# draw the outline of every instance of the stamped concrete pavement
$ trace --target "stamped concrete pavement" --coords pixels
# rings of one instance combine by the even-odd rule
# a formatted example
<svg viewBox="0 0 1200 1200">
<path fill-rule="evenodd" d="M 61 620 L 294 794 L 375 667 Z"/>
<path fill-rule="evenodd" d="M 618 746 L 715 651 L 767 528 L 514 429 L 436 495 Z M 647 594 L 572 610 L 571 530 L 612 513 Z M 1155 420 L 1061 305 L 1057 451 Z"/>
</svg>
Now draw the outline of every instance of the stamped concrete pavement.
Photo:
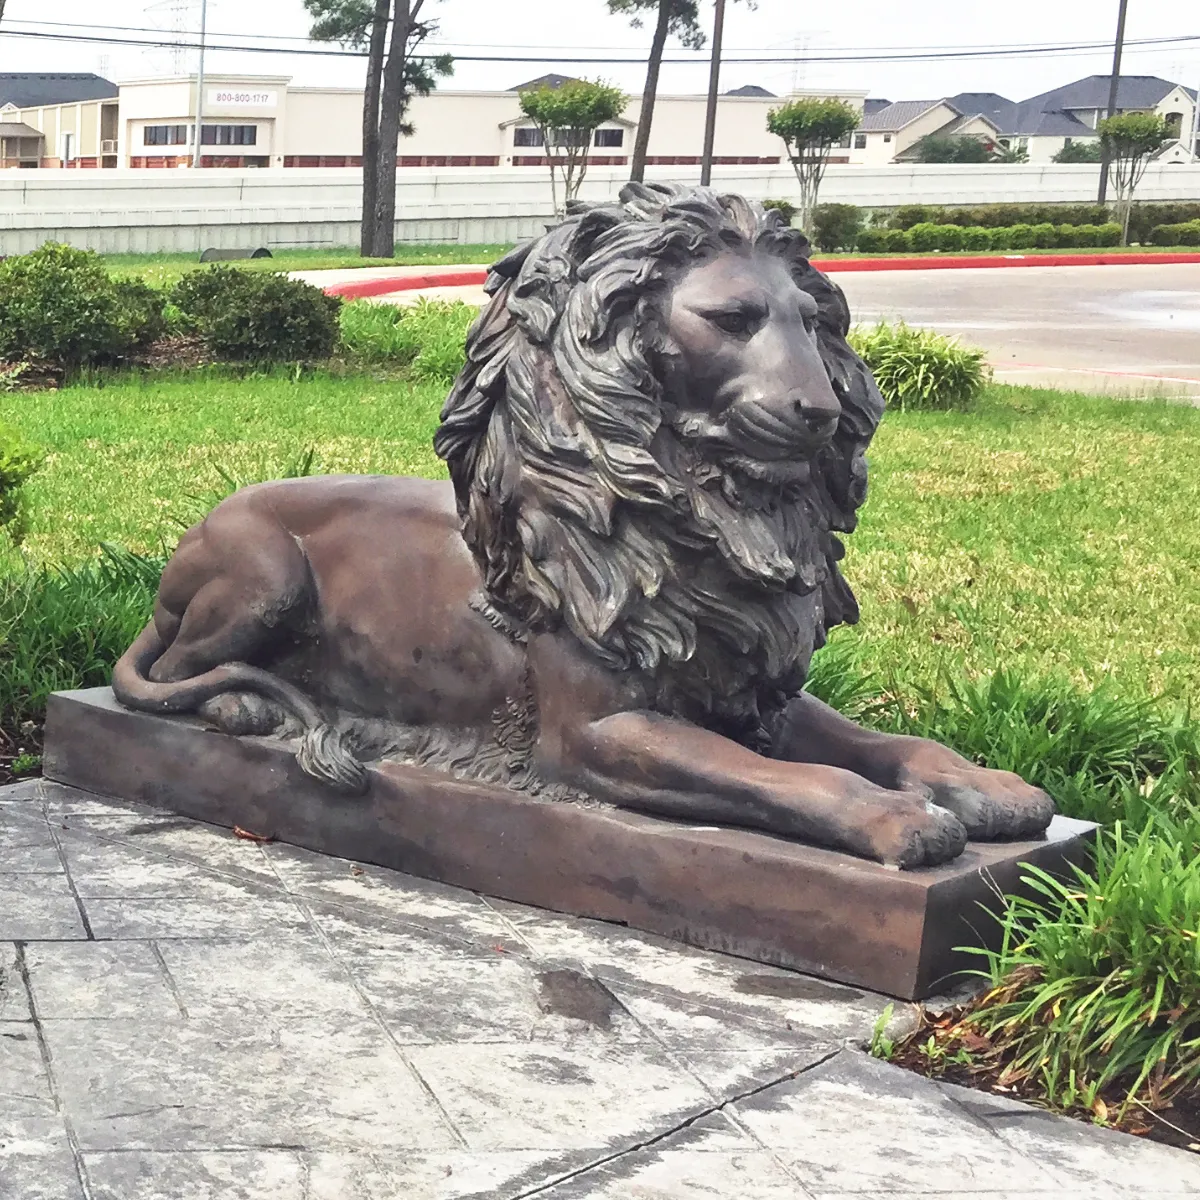
<svg viewBox="0 0 1200 1200">
<path fill-rule="evenodd" d="M 884 1002 L 874 995 L 594 922 L 576 920 L 281 845 L 261 845 L 176 816 L 37 781 L 0 790 L 0 1198 L 19 1200 L 587 1200 L 727 1198 L 766 1200 L 939 1196 L 1074 1200 L 1195 1195 L 1200 1187 L 1200 1157 L 1066 1121 L 996 1097 L 935 1084 L 861 1053 Z"/>
</svg>

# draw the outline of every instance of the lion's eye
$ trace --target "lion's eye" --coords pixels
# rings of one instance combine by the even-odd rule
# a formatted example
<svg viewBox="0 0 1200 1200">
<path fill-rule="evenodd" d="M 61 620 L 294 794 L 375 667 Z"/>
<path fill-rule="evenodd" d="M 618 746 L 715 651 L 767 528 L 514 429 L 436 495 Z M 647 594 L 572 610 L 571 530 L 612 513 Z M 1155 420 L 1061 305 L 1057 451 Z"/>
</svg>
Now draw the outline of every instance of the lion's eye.
<svg viewBox="0 0 1200 1200">
<path fill-rule="evenodd" d="M 741 336 L 749 333 L 757 322 L 754 314 L 744 310 L 733 310 L 711 314 L 708 318 L 716 327 L 729 334 L 736 336 Z"/>
</svg>

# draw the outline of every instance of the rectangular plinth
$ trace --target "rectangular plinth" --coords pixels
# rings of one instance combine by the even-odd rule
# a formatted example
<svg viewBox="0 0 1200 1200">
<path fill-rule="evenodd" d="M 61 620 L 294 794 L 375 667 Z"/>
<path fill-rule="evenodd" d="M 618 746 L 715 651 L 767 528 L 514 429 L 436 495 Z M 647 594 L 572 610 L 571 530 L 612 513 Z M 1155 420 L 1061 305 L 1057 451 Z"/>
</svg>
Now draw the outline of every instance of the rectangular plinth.
<svg viewBox="0 0 1200 1200">
<path fill-rule="evenodd" d="M 211 731 L 196 719 L 132 713 L 117 704 L 108 688 L 53 694 L 47 707 L 45 776 L 91 792 L 165 808 L 198 820 L 246 830 L 328 854 L 370 863 L 542 908 L 613 921 L 703 947 L 795 969 L 913 1000 L 944 989 L 957 971 L 980 964 L 956 948 L 994 942 L 998 929 L 981 907 L 997 908 L 997 894 L 1017 891 L 1023 862 L 1055 872 L 1084 857 L 1094 825 L 1057 817 L 1043 840 L 971 845 L 961 857 L 945 866 L 901 872 L 849 856 L 749 831 L 687 825 L 614 809 L 550 802 L 430 770 L 387 762 L 371 768 L 371 788 L 363 798 L 340 797 L 300 771 L 289 746 L 272 738 L 234 738 Z"/>
</svg>

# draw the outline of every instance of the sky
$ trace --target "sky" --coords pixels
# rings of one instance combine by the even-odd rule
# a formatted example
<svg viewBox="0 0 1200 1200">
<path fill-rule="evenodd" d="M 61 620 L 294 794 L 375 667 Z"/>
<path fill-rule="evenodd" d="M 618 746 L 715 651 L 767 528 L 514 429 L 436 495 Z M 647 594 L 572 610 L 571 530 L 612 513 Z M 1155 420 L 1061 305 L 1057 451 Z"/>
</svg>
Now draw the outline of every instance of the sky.
<svg viewBox="0 0 1200 1200">
<path fill-rule="evenodd" d="M 1007 0 L 999 5 L 960 0 L 873 0 L 812 4 L 797 0 L 730 0 L 726 15 L 725 56 L 731 61 L 741 52 L 780 57 L 942 49 L 965 50 L 1029 44 L 1111 42 L 1119 0 Z M 487 63 L 460 60 L 445 88 L 507 88 L 549 71 L 599 78 L 639 92 L 644 78 L 643 64 L 570 64 L 569 55 L 643 59 L 651 33 L 608 13 L 604 0 L 427 0 L 425 11 L 441 25 L 431 45 L 461 55 L 526 55 L 551 61 Z M 1110 71 L 1111 49 L 1061 55 L 1024 54 L 1001 58 L 957 57 L 941 61 L 748 64 L 726 61 L 721 72 L 722 91 L 752 82 L 781 94 L 795 88 L 855 89 L 891 99 L 924 99 L 966 91 L 994 91 L 1019 100 L 1086 75 Z M 200 0 L 27 0 L 8 0 L 0 30 L 0 71 L 95 71 L 117 81 L 195 71 L 197 53 L 4 36 L 5 30 L 98 34 L 96 25 L 136 27 L 110 33 L 115 37 L 155 37 L 135 29 L 199 30 Z M 273 43 L 302 49 L 310 21 L 300 0 L 208 0 L 209 43 Z M 208 51 L 207 72 L 289 76 L 296 85 L 361 86 L 364 72 L 362 59 Z M 1200 35 L 1200 23 L 1189 0 L 1130 0 L 1126 39 Z M 1155 75 L 1200 87 L 1200 37 L 1190 43 L 1160 48 L 1128 46 L 1122 73 Z M 661 93 L 699 93 L 707 87 L 707 61 L 677 48 L 667 54 L 694 61 L 662 68 Z M 711 23 L 712 0 L 701 0 L 702 21 Z"/>
</svg>

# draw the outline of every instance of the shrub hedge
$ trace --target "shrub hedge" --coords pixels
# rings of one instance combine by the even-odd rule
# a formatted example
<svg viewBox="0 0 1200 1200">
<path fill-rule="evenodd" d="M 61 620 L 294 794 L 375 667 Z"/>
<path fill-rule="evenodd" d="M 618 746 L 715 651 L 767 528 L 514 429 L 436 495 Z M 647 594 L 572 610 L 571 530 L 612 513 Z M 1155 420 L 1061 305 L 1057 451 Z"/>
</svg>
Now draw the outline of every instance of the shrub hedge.
<svg viewBox="0 0 1200 1200">
<path fill-rule="evenodd" d="M 1097 225 L 1054 225 L 1047 221 L 1033 225 L 1022 223 L 1007 227 L 965 226 L 923 222 L 906 229 L 885 229 L 874 227 L 862 230 L 857 237 L 856 248 L 863 252 L 911 251 L 915 252 L 1050 249 L 1058 247 L 1102 247 L 1120 245 L 1120 226 L 1114 222 Z"/>
<path fill-rule="evenodd" d="M 162 294 L 140 280 L 113 278 L 95 253 L 51 242 L 28 254 L 10 257 L 0 263 L 0 359 L 43 362 L 69 370 L 90 364 L 116 360 L 160 337 L 165 329 Z"/>
<path fill-rule="evenodd" d="M 171 303 L 194 324 L 212 353 L 220 359 L 261 363 L 307 361 L 328 358 L 337 346 L 339 334 L 338 315 L 342 302 L 314 286 L 279 273 L 253 272 L 215 265 L 204 271 L 191 271 L 176 284 L 170 295 Z"/>
<path fill-rule="evenodd" d="M 830 203 L 817 205 L 813 211 L 811 235 L 813 241 L 819 250 L 826 253 L 841 250 L 850 250 L 854 248 L 856 238 L 864 222 L 863 211 L 855 205 Z"/>
<path fill-rule="evenodd" d="M 1150 241 L 1153 245 L 1168 246 L 1200 246 L 1200 219 L 1192 221 L 1158 225 L 1151 230 Z"/>
<path fill-rule="evenodd" d="M 992 204 L 988 205 L 951 207 L 931 205 L 907 205 L 899 207 L 888 221 L 891 228 L 907 231 L 920 224 L 953 225 L 994 229 L 1023 225 L 1038 225 L 1101 227 L 1111 223 L 1112 212 L 1103 204 Z M 1186 224 L 1200 219 L 1200 202 L 1154 203 L 1135 205 L 1132 211 L 1130 225 L 1130 241 L 1145 244 L 1152 240 L 1152 229 L 1162 225 Z"/>
</svg>

